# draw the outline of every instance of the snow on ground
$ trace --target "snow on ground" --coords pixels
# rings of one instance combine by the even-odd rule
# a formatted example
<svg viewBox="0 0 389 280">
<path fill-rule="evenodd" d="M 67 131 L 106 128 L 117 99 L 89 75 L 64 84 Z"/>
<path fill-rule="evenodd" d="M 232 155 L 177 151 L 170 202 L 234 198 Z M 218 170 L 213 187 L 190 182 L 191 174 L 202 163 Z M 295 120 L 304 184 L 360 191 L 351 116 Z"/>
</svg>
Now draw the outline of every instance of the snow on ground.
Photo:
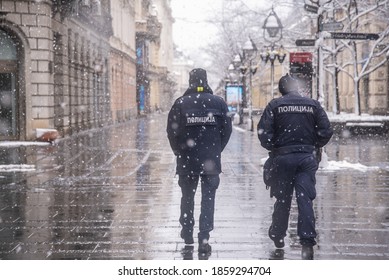
<svg viewBox="0 0 389 280">
<path fill-rule="evenodd" d="M 238 126 L 233 126 L 233 127 L 236 131 L 243 132 L 248 132 L 248 130 L 240 127 Z"/>
<path fill-rule="evenodd" d="M 28 172 L 35 171 L 36 169 L 34 165 L 22 164 L 8 164 L 4 165 L 0 165 L 0 171 L 1 173 L 12 172 Z M 21 141 L 20 141 L 0 141 L 0 147 L 10 147 L 31 146 L 47 146 L 51 143 L 43 142 Z M 1 179 L 4 176 L 0 176 Z"/>
<path fill-rule="evenodd" d="M 319 170 L 322 171 L 332 171 L 348 169 L 352 169 L 357 170 L 363 172 L 365 172 L 373 170 L 379 170 L 379 166 L 368 166 L 358 163 L 351 163 L 345 160 L 341 161 L 328 161 L 324 164 L 320 163 Z"/>
<path fill-rule="evenodd" d="M 51 144 L 47 142 L 25 141 L 1 141 L 0 143 L 0 147 L 10 147 L 27 146 L 46 146 Z"/>
<path fill-rule="evenodd" d="M 320 171 L 328 172 L 348 169 L 349 170 L 351 169 L 359 171 L 364 172 L 375 170 L 381 169 L 377 166 L 367 166 L 360 163 L 353 163 L 346 161 L 348 160 L 336 161 L 328 160 L 327 154 L 323 153 L 321 163 L 320 161 L 319 170 Z M 262 167 L 267 159 L 267 158 L 263 158 L 262 157 L 261 162 Z"/>
<path fill-rule="evenodd" d="M 359 115 L 352 113 L 345 113 L 341 112 L 340 114 L 335 114 L 331 112 L 327 112 L 328 117 L 330 121 L 339 122 L 362 122 L 360 123 L 367 122 L 372 122 L 377 121 L 375 122 L 389 121 L 389 116 L 383 116 L 375 115 L 363 114 Z"/>
<path fill-rule="evenodd" d="M 319 170 L 324 171 L 333 171 L 347 169 L 352 169 L 357 170 L 362 172 L 366 172 L 372 170 L 379 170 L 379 166 L 367 166 L 360 163 L 351 163 L 346 160 L 338 161 L 336 161 L 328 160 L 328 157 L 326 153 L 322 153 L 322 160 L 319 165 Z"/>
<path fill-rule="evenodd" d="M 26 172 L 35 171 L 35 167 L 34 165 L 20 164 L 11 164 L 7 165 L 0 165 L 0 172 L 4 173 L 5 172 Z"/>
</svg>

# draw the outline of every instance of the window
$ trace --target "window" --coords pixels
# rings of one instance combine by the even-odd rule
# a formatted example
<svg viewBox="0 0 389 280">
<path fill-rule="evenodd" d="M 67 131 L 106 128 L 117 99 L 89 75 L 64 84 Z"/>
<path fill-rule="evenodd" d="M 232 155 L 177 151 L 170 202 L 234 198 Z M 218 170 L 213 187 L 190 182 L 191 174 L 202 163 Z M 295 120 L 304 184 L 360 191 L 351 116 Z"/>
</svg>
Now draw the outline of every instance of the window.
<svg viewBox="0 0 389 280">
<path fill-rule="evenodd" d="M 16 88 L 17 60 L 17 48 L 12 38 L 7 33 L 0 29 L 0 138 L 11 138 L 17 136 L 18 126 L 17 118 L 18 114 Z"/>
</svg>

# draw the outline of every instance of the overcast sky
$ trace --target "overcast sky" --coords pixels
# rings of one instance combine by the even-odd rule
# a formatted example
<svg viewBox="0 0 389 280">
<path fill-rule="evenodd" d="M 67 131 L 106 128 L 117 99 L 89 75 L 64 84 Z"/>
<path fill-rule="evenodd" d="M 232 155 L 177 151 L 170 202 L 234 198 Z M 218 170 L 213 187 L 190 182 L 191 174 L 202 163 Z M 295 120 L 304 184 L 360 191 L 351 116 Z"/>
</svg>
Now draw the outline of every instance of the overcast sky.
<svg viewBox="0 0 389 280">
<path fill-rule="evenodd" d="M 205 47 L 214 40 L 217 33 L 217 27 L 208 21 L 215 19 L 216 15 L 220 19 L 223 8 L 223 2 L 228 8 L 228 3 L 240 6 L 246 6 L 246 9 L 257 11 L 258 7 L 262 7 L 265 12 L 270 10 L 275 1 L 261 0 L 236 0 L 229 2 L 226 0 L 171 0 L 172 13 L 175 20 L 173 27 L 173 38 L 174 42 L 194 63 L 195 68 L 199 67 L 207 70 L 209 83 L 213 88 L 218 84 L 220 77 L 218 70 L 212 67 L 212 61 L 202 47 Z M 214 73 L 211 71 L 217 71 Z"/>
<path fill-rule="evenodd" d="M 220 14 L 222 13 L 224 0 L 171 0 L 172 12 L 175 22 L 173 25 L 173 35 L 174 43 L 187 55 L 195 62 L 195 67 L 201 67 L 207 69 L 211 67 L 209 58 L 208 60 L 206 55 L 201 49 L 209 44 L 210 40 L 212 42 L 217 31 L 217 27 L 208 21 L 214 19 L 216 14 L 220 19 Z M 259 5 L 271 8 L 272 3 L 267 0 L 235 0 L 238 5 L 245 5 L 250 8 L 253 9 Z"/>
<path fill-rule="evenodd" d="M 201 46 L 205 46 L 209 41 L 213 39 L 212 37 L 216 32 L 216 27 L 208 22 L 206 21 L 212 20 L 217 15 L 222 14 L 223 0 L 171 0 L 172 11 L 175 22 L 173 26 L 173 35 L 175 44 L 183 50 L 196 50 Z M 267 0 L 236 0 L 236 2 L 241 2 L 241 4 L 253 9 L 261 5 L 270 10 L 272 3 Z"/>
<path fill-rule="evenodd" d="M 171 1 L 173 17 L 176 19 L 173 28 L 174 43 L 184 51 L 197 49 L 201 46 L 205 46 L 210 37 L 216 32 L 215 27 L 211 24 L 207 23 L 206 20 L 216 13 L 221 11 L 222 4 L 222 0 L 173 0 Z"/>
</svg>

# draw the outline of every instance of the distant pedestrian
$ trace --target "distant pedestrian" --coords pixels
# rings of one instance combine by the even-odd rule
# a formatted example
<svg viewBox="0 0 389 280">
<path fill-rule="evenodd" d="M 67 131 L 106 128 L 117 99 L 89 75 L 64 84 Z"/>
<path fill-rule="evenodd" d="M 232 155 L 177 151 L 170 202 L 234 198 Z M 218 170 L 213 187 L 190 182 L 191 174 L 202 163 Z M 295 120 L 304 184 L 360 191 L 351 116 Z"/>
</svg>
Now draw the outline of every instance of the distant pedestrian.
<svg viewBox="0 0 389 280">
<path fill-rule="evenodd" d="M 269 151 L 269 157 L 264 167 L 264 182 L 271 188 L 270 195 L 276 198 L 272 219 L 272 223 L 269 229 L 269 235 L 277 248 L 283 248 L 290 214 L 293 193 L 295 190 L 298 208 L 298 216 L 297 231 L 302 247 L 302 258 L 307 259 L 313 259 L 313 247 L 316 243 L 315 217 L 313 207 L 313 201 L 316 196 L 316 173 L 320 159 L 320 149 L 328 143 L 333 133 L 328 117 L 318 101 L 299 94 L 298 81 L 286 74 L 279 80 L 279 90 L 282 96 L 269 102 L 263 113 L 257 128 L 261 145 Z"/>
<path fill-rule="evenodd" d="M 208 242 L 210 234 L 214 227 L 214 218 L 215 196 L 220 181 L 219 176 L 221 172 L 221 154 L 228 142 L 232 131 L 231 119 L 228 115 L 228 106 L 222 98 L 214 95 L 207 81 L 207 74 L 204 69 L 198 68 L 192 70 L 189 74 L 189 87 L 181 98 L 177 99 L 169 112 L 167 126 L 167 135 L 172 149 L 177 158 L 176 172 L 180 177 L 178 183 L 182 190 L 180 222 L 182 227 L 181 236 L 184 240 L 186 245 L 194 245 L 193 233 L 194 223 L 194 199 L 199 179 L 201 183 L 201 211 L 199 220 L 198 247 L 199 253 L 211 253 L 211 247 Z"/>
</svg>

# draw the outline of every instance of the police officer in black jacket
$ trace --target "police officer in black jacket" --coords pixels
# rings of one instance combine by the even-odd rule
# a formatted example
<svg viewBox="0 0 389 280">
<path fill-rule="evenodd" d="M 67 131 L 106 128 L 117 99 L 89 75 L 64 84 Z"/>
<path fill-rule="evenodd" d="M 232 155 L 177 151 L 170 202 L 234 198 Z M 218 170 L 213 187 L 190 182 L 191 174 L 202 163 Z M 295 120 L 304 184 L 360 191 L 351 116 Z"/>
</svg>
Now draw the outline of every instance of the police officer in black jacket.
<svg viewBox="0 0 389 280">
<path fill-rule="evenodd" d="M 268 159 L 264 167 L 264 175 L 265 183 L 271 187 L 271 195 L 276 198 L 272 219 L 272 223 L 269 229 L 269 235 L 277 248 L 283 248 L 288 224 L 293 193 L 295 190 L 298 208 L 298 218 L 297 231 L 302 247 L 302 258 L 307 259 L 313 259 L 313 247 L 316 243 L 315 217 L 313 209 L 313 201 L 316 196 L 315 184 L 316 180 L 315 176 L 319 162 L 317 152 L 328 143 L 333 133 L 328 117 L 318 101 L 313 99 L 301 96 L 298 91 L 298 81 L 286 74 L 279 80 L 279 90 L 282 96 L 271 101 L 265 109 L 257 128 L 258 136 L 262 146 L 270 151 Z"/>
<path fill-rule="evenodd" d="M 219 175 L 221 171 L 221 153 L 229 140 L 232 131 L 231 118 L 227 115 L 228 107 L 223 99 L 214 95 L 208 84 L 206 71 L 200 68 L 192 70 L 189 75 L 189 87 L 182 97 L 178 98 L 173 105 L 168 115 L 167 134 L 172 149 L 177 158 L 176 172 L 179 176 L 178 183 L 182 190 L 180 222 L 182 227 L 181 236 L 187 245 L 193 244 L 194 210 L 194 199 L 199 179 L 201 183 L 201 191 L 202 195 L 198 237 L 200 253 L 210 253 L 211 247 L 208 242 L 214 223 L 215 194 L 220 182 Z"/>
</svg>

